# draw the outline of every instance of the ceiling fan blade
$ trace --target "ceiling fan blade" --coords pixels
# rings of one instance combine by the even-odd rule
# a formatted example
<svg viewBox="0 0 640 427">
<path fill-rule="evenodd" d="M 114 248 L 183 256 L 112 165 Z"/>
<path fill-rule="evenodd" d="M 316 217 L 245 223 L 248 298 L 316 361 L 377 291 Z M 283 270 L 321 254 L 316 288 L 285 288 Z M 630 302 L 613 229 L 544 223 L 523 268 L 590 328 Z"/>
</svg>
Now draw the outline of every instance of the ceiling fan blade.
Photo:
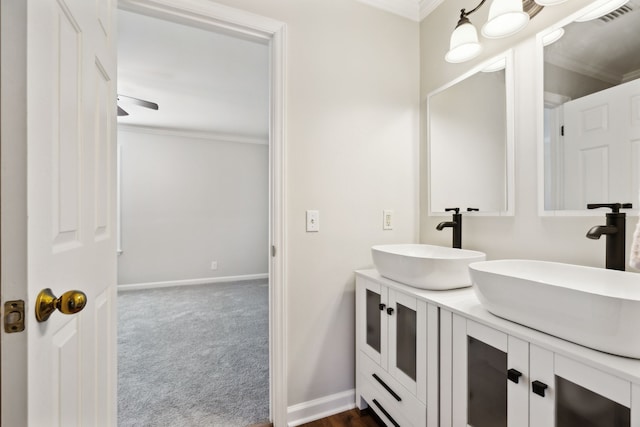
<svg viewBox="0 0 640 427">
<path fill-rule="evenodd" d="M 119 106 L 117 106 L 117 116 L 128 116 L 129 114 L 123 109 Z"/>
<path fill-rule="evenodd" d="M 119 98 L 126 98 L 135 104 L 143 107 L 155 110 L 158 110 L 159 108 L 158 104 L 148 101 L 128 96 L 124 95 L 118 95 Z"/>
</svg>

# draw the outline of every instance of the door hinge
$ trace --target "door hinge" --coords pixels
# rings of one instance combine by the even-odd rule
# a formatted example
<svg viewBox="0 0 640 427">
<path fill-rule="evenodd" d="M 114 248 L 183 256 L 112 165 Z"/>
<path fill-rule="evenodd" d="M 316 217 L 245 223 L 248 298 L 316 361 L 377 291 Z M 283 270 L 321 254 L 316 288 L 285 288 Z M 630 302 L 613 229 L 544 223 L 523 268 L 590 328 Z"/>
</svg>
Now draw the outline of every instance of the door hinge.
<svg viewBox="0 0 640 427">
<path fill-rule="evenodd" d="M 271 253 L 272 257 L 275 257 L 276 255 L 276 248 L 273 244 L 271 248 Z"/>
<path fill-rule="evenodd" d="M 25 304 L 23 300 L 17 300 L 13 301 L 6 301 L 4 307 L 4 327 L 6 333 L 15 333 L 24 331 L 25 327 Z"/>
<path fill-rule="evenodd" d="M 560 131 L 561 136 L 564 136 L 565 134 L 565 130 L 564 125 L 562 125 Z"/>
</svg>

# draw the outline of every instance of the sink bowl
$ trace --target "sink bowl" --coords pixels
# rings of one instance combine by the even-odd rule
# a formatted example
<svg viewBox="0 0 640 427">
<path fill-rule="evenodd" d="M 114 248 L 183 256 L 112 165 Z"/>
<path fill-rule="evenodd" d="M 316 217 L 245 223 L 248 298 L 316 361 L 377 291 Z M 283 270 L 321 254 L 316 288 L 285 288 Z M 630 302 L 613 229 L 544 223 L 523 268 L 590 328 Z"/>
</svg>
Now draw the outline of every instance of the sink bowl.
<svg viewBox="0 0 640 427">
<path fill-rule="evenodd" d="M 486 260 L 486 256 L 483 252 L 422 244 L 399 244 L 397 245 L 380 245 L 372 247 L 372 258 L 377 270 L 382 276 L 401 283 L 418 288 L 432 290 L 445 290 L 471 286 L 471 281 L 468 269 L 468 265 L 473 262 Z"/>
<path fill-rule="evenodd" d="M 474 290 L 483 306 L 490 312 L 500 317 L 584 346 L 612 354 L 640 359 L 640 275 L 635 273 L 551 262 L 527 260 L 497 260 L 473 263 L 469 267 Z"/>
</svg>

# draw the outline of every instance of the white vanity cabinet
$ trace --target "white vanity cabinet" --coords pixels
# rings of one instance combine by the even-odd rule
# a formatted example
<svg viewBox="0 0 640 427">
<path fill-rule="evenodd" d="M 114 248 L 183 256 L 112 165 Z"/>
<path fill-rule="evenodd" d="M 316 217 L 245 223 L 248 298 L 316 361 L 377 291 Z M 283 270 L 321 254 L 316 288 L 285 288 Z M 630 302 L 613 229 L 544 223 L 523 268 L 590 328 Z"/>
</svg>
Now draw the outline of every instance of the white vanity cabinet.
<svg viewBox="0 0 640 427">
<path fill-rule="evenodd" d="M 441 333 L 444 337 L 440 356 L 442 360 L 450 359 L 452 364 L 442 363 L 441 425 L 455 427 L 579 427 L 640 427 L 640 388 L 630 381 L 578 361 L 579 355 L 574 358 L 560 354 L 449 311 L 441 309 Z M 612 361 L 619 358 L 611 356 Z"/>
<path fill-rule="evenodd" d="M 388 426 L 436 427 L 438 423 L 437 405 L 438 387 L 438 309 L 408 292 L 403 292 L 401 287 L 389 286 L 370 278 L 358 275 L 356 279 L 356 401 L 359 408 L 364 409 L 368 404 Z"/>
</svg>

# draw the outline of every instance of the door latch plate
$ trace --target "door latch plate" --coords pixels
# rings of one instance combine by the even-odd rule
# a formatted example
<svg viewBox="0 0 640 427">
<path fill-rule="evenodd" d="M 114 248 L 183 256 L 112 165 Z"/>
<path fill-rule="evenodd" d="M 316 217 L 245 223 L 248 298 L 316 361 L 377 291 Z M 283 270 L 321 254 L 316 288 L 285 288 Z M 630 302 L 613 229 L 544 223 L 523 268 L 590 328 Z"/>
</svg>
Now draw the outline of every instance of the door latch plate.
<svg viewBox="0 0 640 427">
<path fill-rule="evenodd" d="M 24 331 L 25 327 L 25 304 L 23 300 L 17 300 L 13 301 L 6 301 L 4 307 L 4 328 L 6 333 L 15 333 Z"/>
</svg>

